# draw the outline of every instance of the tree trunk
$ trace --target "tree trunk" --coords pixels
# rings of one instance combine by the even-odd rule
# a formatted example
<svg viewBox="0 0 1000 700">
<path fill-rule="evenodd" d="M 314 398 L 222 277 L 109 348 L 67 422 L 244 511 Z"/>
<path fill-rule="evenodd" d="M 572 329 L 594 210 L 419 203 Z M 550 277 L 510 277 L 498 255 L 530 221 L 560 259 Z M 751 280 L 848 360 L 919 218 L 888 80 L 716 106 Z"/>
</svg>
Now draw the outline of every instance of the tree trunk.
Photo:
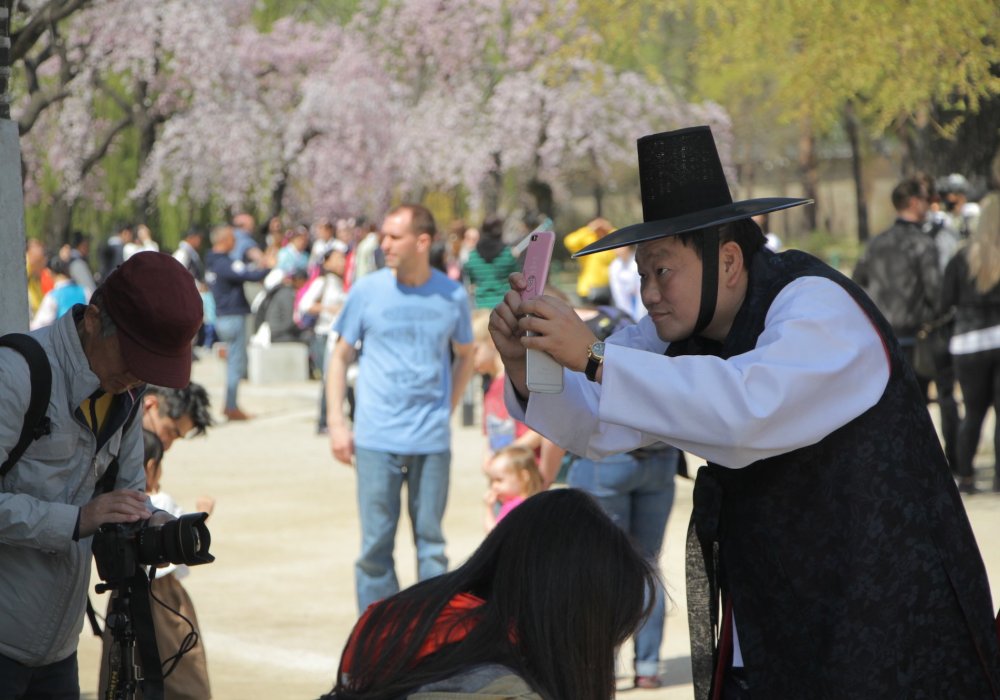
<svg viewBox="0 0 1000 700">
<path fill-rule="evenodd" d="M 55 194 L 48 209 L 46 230 L 48 231 L 46 243 L 50 246 L 50 250 L 57 250 L 62 244 L 67 243 L 70 239 L 72 228 L 72 217 L 75 203 L 66 201 L 65 197 Z"/>
<path fill-rule="evenodd" d="M 604 189 L 600 182 L 595 182 L 593 190 L 593 194 L 595 205 L 595 217 L 603 217 L 604 215 L 603 209 Z"/>
<path fill-rule="evenodd" d="M 10 25 L 13 0 L 0 0 L 0 120 L 10 120 L 9 104 L 6 98 L 8 90 L 11 67 L 11 52 Z"/>
<path fill-rule="evenodd" d="M 809 232 L 817 230 L 817 212 L 819 200 L 818 195 L 818 165 L 815 147 L 815 138 L 810 120 L 804 120 L 800 129 L 800 136 L 798 144 L 798 156 L 799 168 L 804 197 L 815 201 L 816 205 L 802 208 L 806 219 L 806 227 Z"/>
<path fill-rule="evenodd" d="M 542 215 L 554 220 L 554 198 L 552 188 L 545 182 L 535 177 L 530 180 L 527 186 L 527 191 L 533 197 L 535 210 Z"/>
<path fill-rule="evenodd" d="M 502 172 L 500 154 L 495 152 L 493 155 L 494 167 L 490 170 L 483 188 L 483 201 L 484 217 L 496 215 L 499 210 L 502 190 L 503 173 Z"/>
<path fill-rule="evenodd" d="M 844 127 L 850 143 L 851 151 L 852 172 L 855 186 L 858 240 L 863 244 L 869 239 L 870 235 L 867 200 L 863 179 L 863 160 L 860 141 L 860 129 L 853 103 L 849 101 L 845 106 L 844 115 Z"/>
</svg>

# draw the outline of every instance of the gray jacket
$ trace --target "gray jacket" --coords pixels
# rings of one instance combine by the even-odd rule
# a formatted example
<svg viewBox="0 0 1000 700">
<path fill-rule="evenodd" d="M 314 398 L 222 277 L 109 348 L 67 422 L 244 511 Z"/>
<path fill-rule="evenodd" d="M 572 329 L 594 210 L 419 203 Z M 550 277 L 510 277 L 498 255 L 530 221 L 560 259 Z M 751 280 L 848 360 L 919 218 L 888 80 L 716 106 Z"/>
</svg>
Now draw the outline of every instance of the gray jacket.
<svg viewBox="0 0 1000 700">
<path fill-rule="evenodd" d="M 411 700 L 541 700 L 541 696 L 537 693 L 521 678 L 508 668 L 498 664 L 483 664 L 464 671 L 452 677 L 420 688 L 406 697 Z"/>
<path fill-rule="evenodd" d="M 99 380 L 90 368 L 75 327 L 74 313 L 67 313 L 51 326 L 31 333 L 45 349 L 53 373 L 51 395 L 47 413 L 52 425 L 51 434 L 34 442 L 0 484 L 0 654 L 34 667 L 60 661 L 75 652 L 82 627 L 91 567 L 91 537 L 72 540 L 81 507 L 93 498 L 96 483 L 117 455 L 120 466 L 115 488 L 145 489 L 140 419 L 126 419 L 141 408 L 138 394 L 116 396 L 108 416 L 109 422 L 100 442 L 79 416 L 78 406 L 99 387 Z M 30 380 L 26 362 L 19 353 L 0 348 L 0 463 L 17 442 L 30 396 Z"/>
</svg>

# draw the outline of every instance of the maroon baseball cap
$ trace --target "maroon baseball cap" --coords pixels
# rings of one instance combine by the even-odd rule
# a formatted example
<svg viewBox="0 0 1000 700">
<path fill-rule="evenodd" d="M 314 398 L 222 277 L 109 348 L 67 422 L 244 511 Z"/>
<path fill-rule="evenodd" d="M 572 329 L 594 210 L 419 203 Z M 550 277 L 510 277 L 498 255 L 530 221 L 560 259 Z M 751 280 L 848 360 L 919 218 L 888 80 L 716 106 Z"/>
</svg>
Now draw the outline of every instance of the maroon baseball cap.
<svg viewBox="0 0 1000 700">
<path fill-rule="evenodd" d="M 184 388 L 189 384 L 192 359 L 192 341 L 203 321 L 202 301 L 192 276 L 180 262 L 165 253 L 146 251 L 135 254 L 110 273 L 100 287 L 103 304 L 116 326 L 120 349 L 126 365 L 131 373 L 144 382 L 171 388 Z"/>
</svg>

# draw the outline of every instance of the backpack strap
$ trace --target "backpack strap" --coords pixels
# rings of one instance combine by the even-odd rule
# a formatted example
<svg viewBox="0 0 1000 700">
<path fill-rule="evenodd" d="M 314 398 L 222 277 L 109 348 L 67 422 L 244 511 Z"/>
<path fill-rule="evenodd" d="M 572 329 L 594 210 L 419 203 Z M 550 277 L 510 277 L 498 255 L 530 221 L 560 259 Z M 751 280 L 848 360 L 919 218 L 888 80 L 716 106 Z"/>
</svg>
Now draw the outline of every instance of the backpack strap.
<svg viewBox="0 0 1000 700">
<path fill-rule="evenodd" d="M 8 347 L 14 349 L 24 357 L 28 365 L 30 374 L 31 394 L 18 442 L 8 454 L 6 460 L 0 467 L 0 478 L 5 477 L 21 457 L 31 442 L 51 432 L 51 423 L 46 414 L 51 391 L 51 371 L 50 364 L 42 346 L 31 336 L 17 332 L 0 336 L 0 347 Z"/>
</svg>

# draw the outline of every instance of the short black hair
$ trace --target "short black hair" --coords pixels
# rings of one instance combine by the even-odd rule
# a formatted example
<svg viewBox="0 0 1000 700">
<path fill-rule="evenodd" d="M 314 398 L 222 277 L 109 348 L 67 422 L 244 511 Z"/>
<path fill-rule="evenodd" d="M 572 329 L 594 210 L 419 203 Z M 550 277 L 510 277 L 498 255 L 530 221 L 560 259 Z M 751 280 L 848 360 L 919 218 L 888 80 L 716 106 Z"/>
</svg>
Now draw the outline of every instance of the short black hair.
<svg viewBox="0 0 1000 700">
<path fill-rule="evenodd" d="M 748 265 L 753 255 L 764 247 L 766 239 L 760 227 L 751 219 L 747 218 L 724 224 L 718 227 L 719 233 L 719 243 L 735 242 L 740 246 L 744 260 L 744 265 Z M 704 246 L 703 229 L 677 234 L 682 245 L 693 248 L 699 259 L 703 258 Z"/>
<path fill-rule="evenodd" d="M 930 194 L 927 182 L 919 176 L 913 176 L 905 179 L 895 186 L 891 194 L 892 203 L 897 212 L 901 211 L 907 208 L 909 204 L 909 200 L 913 197 L 929 199 Z"/>
<path fill-rule="evenodd" d="M 181 389 L 176 389 L 152 385 L 147 386 L 146 393 L 157 396 L 161 401 L 161 410 L 165 412 L 167 416 L 176 420 L 187 414 L 191 419 L 197 436 L 203 434 L 213 423 L 210 411 L 210 402 L 207 392 L 203 386 L 191 381 L 187 386 Z"/>
</svg>

